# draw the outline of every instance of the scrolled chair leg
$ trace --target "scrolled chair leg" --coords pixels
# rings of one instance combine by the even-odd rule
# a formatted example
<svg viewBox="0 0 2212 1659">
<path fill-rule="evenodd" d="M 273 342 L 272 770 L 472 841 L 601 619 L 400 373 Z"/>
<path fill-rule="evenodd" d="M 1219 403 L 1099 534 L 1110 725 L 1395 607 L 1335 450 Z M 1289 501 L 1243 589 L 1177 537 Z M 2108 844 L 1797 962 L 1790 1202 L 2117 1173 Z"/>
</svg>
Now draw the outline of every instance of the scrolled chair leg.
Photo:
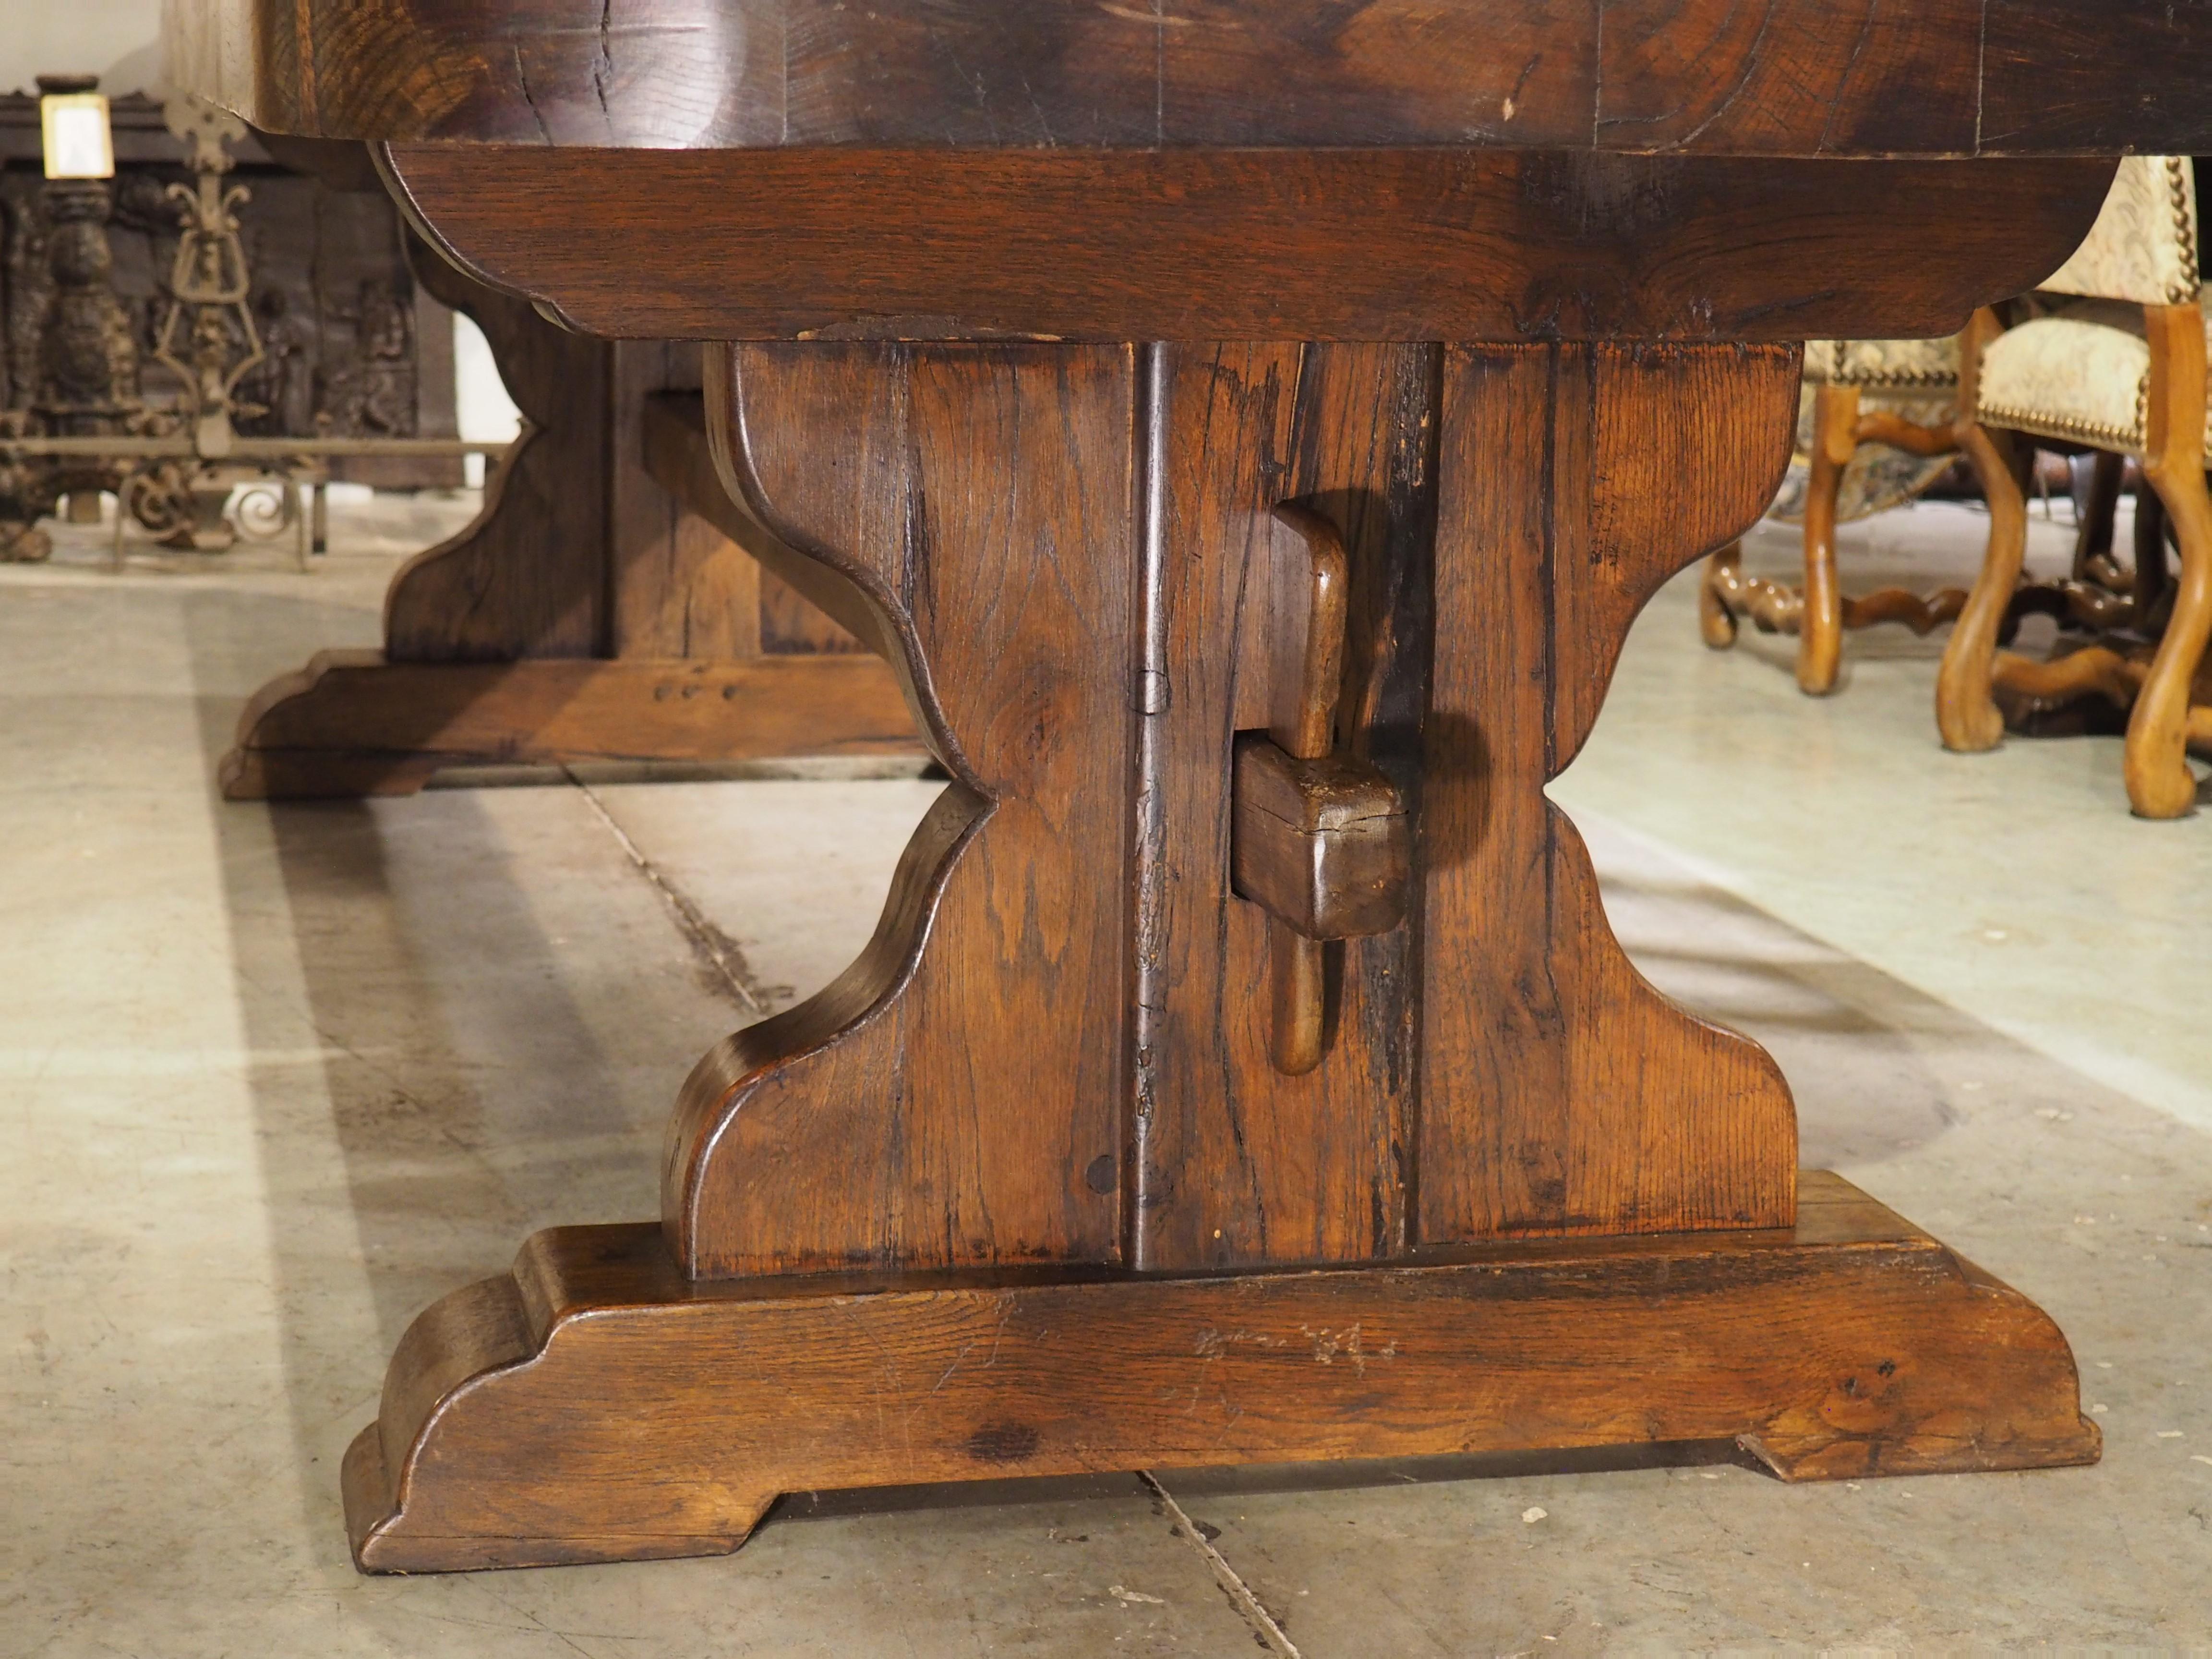
<svg viewBox="0 0 2212 1659">
<path fill-rule="evenodd" d="M 2010 435 L 1966 420 L 1960 425 L 1960 445 L 1976 472 L 1990 507 L 1990 525 L 1984 563 L 1945 650 L 1938 674 L 1936 713 L 1943 746 L 1957 753 L 1992 750 L 2002 740 L 2004 723 L 1992 695 L 1999 636 L 2023 565 L 2027 529 L 2025 497 L 2010 465 Z"/>
<path fill-rule="evenodd" d="M 1840 667 L 1844 607 L 1837 566 L 1836 534 L 1839 497 L 1844 474 L 1856 450 L 1859 396 L 1856 387 L 1824 384 L 1816 388 L 1811 466 L 1803 521 L 1804 574 L 1796 676 L 1801 690 L 1809 696 L 1825 696 L 1835 690 Z"/>
<path fill-rule="evenodd" d="M 2151 346 L 2151 384 L 2144 472 L 2172 519 L 2179 546 L 2181 570 L 2172 612 L 2129 721 L 2124 773 L 2130 802 L 2136 814 L 2149 819 L 2178 819 L 2196 810 L 2198 784 L 2187 760 L 2192 686 L 2212 632 L 2212 503 L 2205 481 L 2206 353 L 2203 317 L 2196 305 L 2146 308 L 2147 331 Z"/>
</svg>

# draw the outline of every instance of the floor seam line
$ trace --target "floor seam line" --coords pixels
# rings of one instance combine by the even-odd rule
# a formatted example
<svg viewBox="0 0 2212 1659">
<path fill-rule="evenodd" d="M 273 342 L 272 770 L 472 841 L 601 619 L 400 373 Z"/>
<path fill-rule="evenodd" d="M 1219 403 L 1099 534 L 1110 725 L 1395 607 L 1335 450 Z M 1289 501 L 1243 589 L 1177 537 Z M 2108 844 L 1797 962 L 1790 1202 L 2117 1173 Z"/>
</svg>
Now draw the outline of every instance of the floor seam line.
<svg viewBox="0 0 2212 1659">
<path fill-rule="evenodd" d="M 714 924 L 692 899 L 668 878 L 621 826 L 593 789 L 569 766 L 564 765 L 562 772 L 615 839 L 632 864 L 659 894 L 689 943 L 711 967 L 732 996 L 754 1014 L 764 1017 L 772 1013 L 773 994 L 760 981 L 737 942 Z"/>
<path fill-rule="evenodd" d="M 1210 1567 L 1218 1583 L 1267 1647 L 1281 1659 L 1304 1659 L 1298 1649 L 1255 1594 L 1212 1542 L 1204 1535 L 1155 1473 L 1147 1469 L 1139 1469 L 1137 1476 L 1162 1504 L 1177 1534 L 1201 1554 Z"/>
</svg>

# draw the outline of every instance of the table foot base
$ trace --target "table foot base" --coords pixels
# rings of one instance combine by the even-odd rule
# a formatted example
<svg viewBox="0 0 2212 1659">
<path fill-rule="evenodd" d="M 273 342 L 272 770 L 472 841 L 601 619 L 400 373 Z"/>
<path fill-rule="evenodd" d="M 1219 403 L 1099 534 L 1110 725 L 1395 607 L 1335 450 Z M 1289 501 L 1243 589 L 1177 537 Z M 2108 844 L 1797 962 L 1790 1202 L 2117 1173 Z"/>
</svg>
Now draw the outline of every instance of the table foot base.
<svg viewBox="0 0 2212 1659">
<path fill-rule="evenodd" d="M 416 1320 L 393 1359 L 380 1416 L 348 1453 L 344 1497 L 356 1562 L 366 1571 L 427 1571 L 717 1553 L 734 1549 L 781 1491 L 1140 1468 L 1429 1455 L 1660 1442 L 1735 1441 L 1788 1480 L 2026 1468 L 2093 1462 L 2100 1450 L 2066 1341 L 2039 1308 L 1831 1174 L 1807 1174 L 1794 1229 L 1492 1244 L 1413 1264 L 1161 1278 L 1075 1268 L 685 1284 L 655 1225 L 555 1229 L 527 1241 L 512 1273 L 451 1295 Z"/>
<path fill-rule="evenodd" d="M 502 663 L 396 663 L 373 651 L 329 651 L 260 690 L 242 715 L 236 745 L 221 764 L 220 782 L 227 799 L 342 798 L 416 792 L 436 771 L 454 766 L 626 761 L 714 763 L 817 756 L 918 755 L 924 753 L 894 674 L 879 658 L 855 654 L 792 654 L 721 659 L 536 658 Z"/>
</svg>

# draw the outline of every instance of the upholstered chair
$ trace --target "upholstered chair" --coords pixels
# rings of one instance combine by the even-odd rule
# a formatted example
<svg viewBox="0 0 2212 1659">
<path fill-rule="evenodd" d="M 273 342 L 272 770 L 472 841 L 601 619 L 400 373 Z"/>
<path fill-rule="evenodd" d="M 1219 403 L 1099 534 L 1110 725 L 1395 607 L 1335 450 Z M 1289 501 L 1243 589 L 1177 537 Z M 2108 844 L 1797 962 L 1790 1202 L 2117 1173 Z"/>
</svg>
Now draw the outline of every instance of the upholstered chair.
<svg viewBox="0 0 2212 1659">
<path fill-rule="evenodd" d="M 1957 614 L 1966 594 L 1953 589 L 1923 599 L 1898 589 L 1856 598 L 1841 593 L 1837 564 L 1836 527 L 1911 502 L 1943 474 L 1958 447 L 1954 428 L 1960 409 L 1963 336 L 1953 339 L 1809 342 L 1806 350 L 1796 454 L 1769 516 L 1802 526 L 1804 583 L 1798 589 L 1743 574 L 1739 542 L 1715 554 L 1707 564 L 1700 595 L 1700 627 L 1707 645 L 1722 650 L 1735 643 L 1740 619 L 1747 617 L 1763 631 L 1797 635 L 1796 678 L 1809 695 L 1827 695 L 1838 684 L 1843 632 L 1881 622 L 1900 622 L 1921 635 Z"/>
<path fill-rule="evenodd" d="M 2191 707 L 2191 690 L 2212 626 L 2212 508 L 2205 484 L 2207 321 L 2199 272 L 2194 168 L 2187 157 L 2131 157 L 2123 161 L 2107 202 L 2087 242 L 2040 291 L 2072 299 L 1992 339 L 1984 350 L 1960 437 L 1989 493 L 1991 529 L 1984 565 L 1945 654 L 1937 691 L 1937 723 L 1947 747 L 1985 751 L 2002 738 L 1999 698 L 2047 707 L 2070 696 L 2100 695 L 2129 711 L 2125 781 L 2134 810 L 2148 818 L 2175 818 L 2193 810 L 2197 790 L 2185 756 L 2188 742 L 2212 743 L 2212 709 Z M 1999 634 L 2020 582 L 2026 538 L 2025 503 L 2006 453 L 2021 433 L 2136 458 L 2164 505 L 2179 543 L 2181 576 L 2157 643 L 2115 634 L 2043 663 L 1998 650 Z"/>
</svg>

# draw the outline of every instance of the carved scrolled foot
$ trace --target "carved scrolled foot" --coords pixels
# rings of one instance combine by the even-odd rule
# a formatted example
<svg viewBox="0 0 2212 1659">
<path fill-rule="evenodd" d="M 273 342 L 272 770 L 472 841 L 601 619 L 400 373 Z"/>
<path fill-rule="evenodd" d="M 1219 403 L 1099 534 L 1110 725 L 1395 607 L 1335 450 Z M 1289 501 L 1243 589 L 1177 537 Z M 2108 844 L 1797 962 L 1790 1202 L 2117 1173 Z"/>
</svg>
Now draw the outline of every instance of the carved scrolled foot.
<svg viewBox="0 0 2212 1659">
<path fill-rule="evenodd" d="M 2024 497 L 2008 464 L 2009 436 L 1962 421 L 1960 439 L 1990 506 L 1990 530 L 1983 565 L 1948 643 L 1938 674 L 1936 708 L 1939 733 L 1945 747 L 1959 753 L 1983 752 L 1996 747 L 2004 735 L 2004 720 L 1992 696 L 1998 637 L 2018 582 L 2025 552 L 2027 523 Z"/>
<path fill-rule="evenodd" d="M 341 1474 L 349 1536 L 356 1565 L 366 1572 L 433 1572 L 728 1553 L 743 1542 L 781 1490 L 747 1482 L 742 1455 L 719 1455 L 708 1400 L 726 1355 L 694 1348 L 688 1365 L 665 1365 L 645 1346 L 624 1341 L 650 1314 L 605 1305 L 610 1287 L 619 1284 L 617 1301 L 674 1297 L 681 1288 L 655 1227 L 551 1229 L 526 1241 L 511 1274 L 453 1291 L 419 1315 L 402 1339 L 387 1372 L 380 1415 L 349 1445 Z M 591 1320 L 574 1317 L 596 1293 Z"/>
<path fill-rule="evenodd" d="M 416 1321 L 394 1357 L 380 1417 L 348 1453 L 344 1494 L 356 1558 L 366 1571 L 427 1571 L 726 1552 L 742 1542 L 778 1491 L 1180 1467 L 1517 1451 L 1613 1444 L 1738 1442 L 1790 1480 L 2048 1467 L 2094 1461 L 2100 1436 L 2080 1412 L 2077 1374 L 2065 1340 L 2039 1308 L 1832 1174 L 1807 1173 L 1796 1224 L 1771 1229 L 1538 1242 L 1501 1241 L 1407 1262 L 1189 1276 L 1025 1271 L 685 1282 L 655 1225 L 554 1229 L 529 1241 L 511 1274 L 449 1296 Z"/>
<path fill-rule="evenodd" d="M 2124 772 L 2128 793 L 2136 815 L 2158 820 L 2190 815 L 2197 808 L 2198 784 L 2185 757 L 2193 686 L 2212 633 L 2212 503 L 2205 482 L 2206 345 L 2199 308 L 2194 304 L 2146 308 L 2146 322 L 2152 351 L 2145 473 L 2172 520 L 2179 546 L 2181 570 L 2172 611 L 2130 721 Z"/>
</svg>

